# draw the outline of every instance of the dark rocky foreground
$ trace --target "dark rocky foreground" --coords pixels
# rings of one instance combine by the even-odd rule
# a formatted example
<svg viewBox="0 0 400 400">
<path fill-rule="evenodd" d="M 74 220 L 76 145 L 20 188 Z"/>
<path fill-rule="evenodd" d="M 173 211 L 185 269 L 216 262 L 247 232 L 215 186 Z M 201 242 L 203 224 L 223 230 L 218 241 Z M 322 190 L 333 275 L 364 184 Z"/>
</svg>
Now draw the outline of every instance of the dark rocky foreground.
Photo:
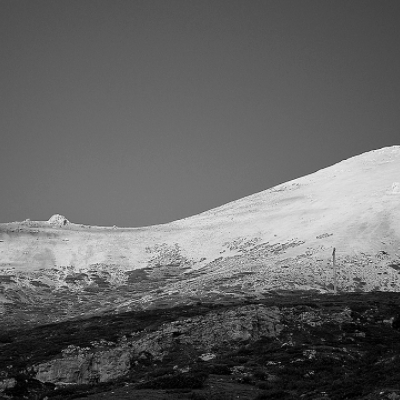
<svg viewBox="0 0 400 400">
<path fill-rule="evenodd" d="M 190 399 L 194 400 L 265 399 L 400 399 L 400 294 L 387 292 L 326 294 L 309 292 L 266 293 L 264 300 L 223 303 L 200 303 L 179 307 L 133 312 L 74 320 L 35 327 L 10 330 L 2 325 L 0 337 L 0 399 L 71 399 L 75 398 L 120 400 L 125 399 Z"/>
</svg>

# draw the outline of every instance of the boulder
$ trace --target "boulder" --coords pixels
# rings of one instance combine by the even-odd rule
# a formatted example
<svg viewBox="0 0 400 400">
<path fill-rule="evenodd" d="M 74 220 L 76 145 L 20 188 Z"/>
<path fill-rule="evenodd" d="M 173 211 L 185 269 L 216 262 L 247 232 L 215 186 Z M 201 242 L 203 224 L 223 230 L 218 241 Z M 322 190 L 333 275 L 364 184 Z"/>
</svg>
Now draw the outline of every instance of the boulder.
<svg viewBox="0 0 400 400">
<path fill-rule="evenodd" d="M 60 214 L 54 214 L 48 221 L 49 224 L 56 226 L 65 226 L 69 224 L 70 223 L 66 217 Z"/>
</svg>

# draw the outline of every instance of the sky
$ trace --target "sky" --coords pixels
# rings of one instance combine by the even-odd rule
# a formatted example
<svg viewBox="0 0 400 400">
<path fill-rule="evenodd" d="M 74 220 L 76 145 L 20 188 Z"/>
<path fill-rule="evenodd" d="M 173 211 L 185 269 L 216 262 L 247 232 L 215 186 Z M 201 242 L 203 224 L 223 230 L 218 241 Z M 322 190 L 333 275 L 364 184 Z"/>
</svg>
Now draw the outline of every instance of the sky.
<svg viewBox="0 0 400 400">
<path fill-rule="evenodd" d="M 165 223 L 199 213 L 305 175 L 364 152 L 400 143 L 400 0 L 34 0 L 0 0 L 0 221 L 47 220 L 55 213 L 63 214 L 72 222 L 93 225 L 135 227 Z"/>
</svg>

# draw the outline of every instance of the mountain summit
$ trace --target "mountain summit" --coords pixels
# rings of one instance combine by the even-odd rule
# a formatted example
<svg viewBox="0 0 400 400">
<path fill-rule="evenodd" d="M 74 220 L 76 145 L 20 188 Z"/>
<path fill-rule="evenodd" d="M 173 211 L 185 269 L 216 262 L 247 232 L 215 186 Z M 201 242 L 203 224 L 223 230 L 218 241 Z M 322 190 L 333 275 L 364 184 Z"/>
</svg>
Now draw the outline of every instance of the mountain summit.
<svg viewBox="0 0 400 400">
<path fill-rule="evenodd" d="M 121 311 L 151 307 L 155 304 L 183 304 L 197 300 L 220 300 L 248 296 L 260 296 L 271 290 L 306 290 L 331 291 L 335 280 L 339 291 L 400 291 L 400 162 L 400 146 L 394 146 L 362 154 L 311 174 L 191 217 L 163 225 L 138 228 L 99 227 L 75 224 L 58 214 L 46 221 L 27 221 L 0 224 L 0 309 L 5 319 L 14 321 L 17 314 L 25 320 L 36 322 L 59 320 L 79 314 Z M 336 271 L 332 267 L 332 251 L 336 248 Z M 51 307 L 52 313 L 32 310 Z"/>
</svg>

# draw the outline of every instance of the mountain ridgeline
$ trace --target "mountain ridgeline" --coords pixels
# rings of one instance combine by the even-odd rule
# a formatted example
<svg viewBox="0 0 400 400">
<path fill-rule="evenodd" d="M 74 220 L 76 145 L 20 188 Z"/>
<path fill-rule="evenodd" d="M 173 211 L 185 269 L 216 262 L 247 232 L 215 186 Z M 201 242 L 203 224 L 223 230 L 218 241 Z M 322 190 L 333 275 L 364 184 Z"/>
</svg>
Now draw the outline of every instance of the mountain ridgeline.
<svg viewBox="0 0 400 400">
<path fill-rule="evenodd" d="M 48 221 L 25 221 L 0 224 L 0 317 L 9 324 L 35 324 L 59 321 L 80 315 L 96 315 L 106 312 L 119 312 L 179 304 L 190 304 L 196 301 L 222 301 L 247 297 L 258 298 L 267 292 L 283 290 L 312 290 L 330 293 L 335 287 L 342 292 L 365 291 L 400 291 L 400 145 L 362 154 L 311 174 L 191 217 L 166 224 L 137 228 L 99 227 L 76 224 L 57 214 Z M 336 267 L 332 266 L 332 249 L 336 247 Z"/>
</svg>

